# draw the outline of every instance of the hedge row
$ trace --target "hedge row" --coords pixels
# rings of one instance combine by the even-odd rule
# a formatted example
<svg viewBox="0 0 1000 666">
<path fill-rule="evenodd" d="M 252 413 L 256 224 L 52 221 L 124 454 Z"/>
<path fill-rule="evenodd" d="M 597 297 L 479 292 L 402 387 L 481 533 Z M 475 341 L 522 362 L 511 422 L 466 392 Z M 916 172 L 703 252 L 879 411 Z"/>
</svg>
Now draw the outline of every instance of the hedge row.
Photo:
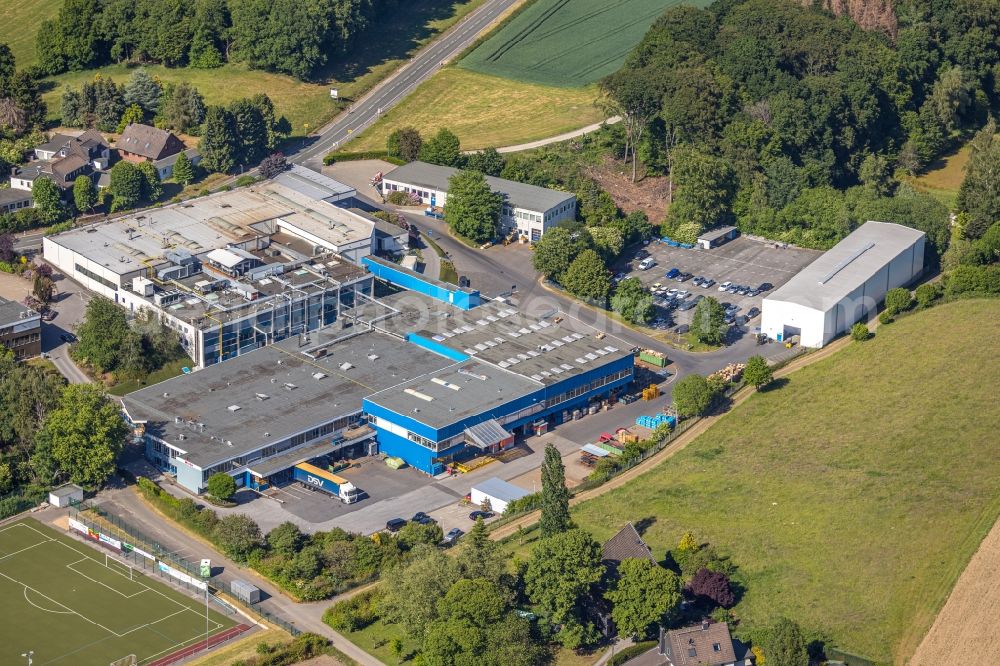
<svg viewBox="0 0 1000 666">
<path fill-rule="evenodd" d="M 339 162 L 366 160 L 375 159 L 384 160 L 396 165 L 402 165 L 407 162 L 397 157 L 390 156 L 386 150 L 379 150 L 377 151 L 362 151 L 358 152 L 342 151 L 337 151 L 327 154 L 323 159 L 324 165 L 330 165 Z"/>
<path fill-rule="evenodd" d="M 630 646 L 615 654 L 608 662 L 608 666 L 620 666 L 630 660 L 643 654 L 657 645 L 657 641 L 644 641 Z"/>
</svg>

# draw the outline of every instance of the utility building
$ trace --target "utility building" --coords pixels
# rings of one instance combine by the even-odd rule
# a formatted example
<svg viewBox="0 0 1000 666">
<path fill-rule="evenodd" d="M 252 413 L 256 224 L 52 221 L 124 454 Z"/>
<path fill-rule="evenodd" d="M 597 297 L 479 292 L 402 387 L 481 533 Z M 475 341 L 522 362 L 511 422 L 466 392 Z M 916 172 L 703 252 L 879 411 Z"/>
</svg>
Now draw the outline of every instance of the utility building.
<svg viewBox="0 0 1000 666">
<path fill-rule="evenodd" d="M 532 242 L 539 240 L 545 231 L 563 221 L 575 219 L 577 202 L 574 194 L 486 175 L 486 180 L 492 190 L 503 195 L 504 199 L 500 220 L 503 233 L 508 234 L 512 232 Z M 424 204 L 442 207 L 446 204 L 449 181 L 459 170 L 454 168 L 415 161 L 397 168 L 385 176 L 382 182 L 383 194 L 400 191 L 419 197 Z"/>
<path fill-rule="evenodd" d="M 820 348 L 876 309 L 888 290 L 909 284 L 923 272 L 925 233 L 899 224 L 868 221 L 763 300 L 762 332 L 778 342 L 790 341 L 797 336 L 802 346 Z"/>
</svg>

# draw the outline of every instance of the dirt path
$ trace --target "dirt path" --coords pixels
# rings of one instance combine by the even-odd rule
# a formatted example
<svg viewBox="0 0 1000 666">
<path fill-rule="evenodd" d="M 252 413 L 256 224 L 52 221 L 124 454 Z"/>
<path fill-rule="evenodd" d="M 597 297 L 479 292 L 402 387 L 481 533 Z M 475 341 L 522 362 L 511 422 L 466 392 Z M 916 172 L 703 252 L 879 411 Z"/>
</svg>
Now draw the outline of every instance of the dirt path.
<svg viewBox="0 0 1000 666">
<path fill-rule="evenodd" d="M 571 506 L 597 497 L 624 485 L 667 460 L 686 447 L 718 420 L 728 415 L 733 409 L 756 392 L 750 387 L 745 387 L 733 396 L 731 409 L 721 414 L 704 417 L 658 453 L 642 463 L 594 489 L 577 494 L 570 499 Z M 781 378 L 806 366 L 826 358 L 853 342 L 850 337 L 843 337 L 818 351 L 797 358 L 774 373 L 775 378 Z M 541 512 L 535 511 L 490 532 L 491 538 L 498 540 L 515 534 L 519 526 L 526 528 L 538 521 Z"/>
<path fill-rule="evenodd" d="M 986 537 L 962 574 L 928 633 L 924 638 L 910 662 L 910 666 L 937 666 L 945 664 L 1000 664 L 1000 520 Z"/>
</svg>

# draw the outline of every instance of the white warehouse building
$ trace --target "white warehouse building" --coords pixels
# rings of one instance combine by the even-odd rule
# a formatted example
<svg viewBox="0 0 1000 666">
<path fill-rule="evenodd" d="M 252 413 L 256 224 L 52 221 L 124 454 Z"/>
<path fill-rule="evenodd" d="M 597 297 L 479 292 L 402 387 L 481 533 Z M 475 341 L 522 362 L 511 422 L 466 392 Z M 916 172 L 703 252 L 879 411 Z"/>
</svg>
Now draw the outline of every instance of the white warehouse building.
<svg viewBox="0 0 1000 666">
<path fill-rule="evenodd" d="M 562 222 L 576 219 L 577 200 L 574 194 L 486 175 L 486 181 L 494 192 L 503 194 L 505 198 L 500 219 L 502 233 L 507 234 L 516 231 L 517 235 L 532 242 L 538 241 L 544 232 Z M 415 161 L 396 168 L 383 177 L 382 188 L 383 196 L 395 191 L 402 191 L 419 197 L 422 203 L 432 206 L 445 207 L 450 178 L 460 170 L 455 168 Z"/>
<path fill-rule="evenodd" d="M 923 272 L 925 233 L 899 224 L 868 221 L 763 300 L 761 333 L 778 342 L 788 341 L 797 335 L 802 346 L 820 348 L 876 309 L 888 290 L 909 284 Z"/>
</svg>

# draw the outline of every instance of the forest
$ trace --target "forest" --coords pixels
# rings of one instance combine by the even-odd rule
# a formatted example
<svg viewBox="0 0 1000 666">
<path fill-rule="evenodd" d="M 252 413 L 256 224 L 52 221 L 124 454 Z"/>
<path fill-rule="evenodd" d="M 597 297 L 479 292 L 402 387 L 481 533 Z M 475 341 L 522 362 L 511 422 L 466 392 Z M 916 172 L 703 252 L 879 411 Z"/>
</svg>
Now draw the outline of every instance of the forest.
<svg viewBox="0 0 1000 666">
<path fill-rule="evenodd" d="M 313 77 L 334 57 L 345 53 L 363 32 L 377 13 L 392 10 L 400 4 L 398 0 L 65 0 L 56 18 L 44 21 L 38 29 L 37 42 L 41 73 L 50 75 L 125 62 L 182 67 L 214 68 L 228 62 L 243 62 L 252 68 L 288 74 L 305 80 Z"/>
<path fill-rule="evenodd" d="M 629 56 L 623 68 L 601 82 L 612 110 L 623 116 L 619 154 L 633 169 L 634 179 L 647 174 L 668 176 L 671 187 L 663 232 L 683 240 L 693 240 L 701 230 L 722 223 L 736 223 L 743 231 L 819 249 L 828 248 L 866 219 L 894 221 L 926 230 L 935 256 L 940 257 L 950 240 L 949 211 L 942 203 L 907 186 L 901 179 L 930 167 L 936 159 L 969 139 L 1000 107 L 1000 16 L 994 3 L 980 0 L 902 0 L 895 5 L 896 25 L 865 31 L 849 18 L 798 3 L 769 0 L 719 0 L 706 9 L 675 7 L 664 12 Z M 988 213 L 968 222 L 965 235 L 972 241 L 982 236 L 997 217 Z"/>
</svg>

